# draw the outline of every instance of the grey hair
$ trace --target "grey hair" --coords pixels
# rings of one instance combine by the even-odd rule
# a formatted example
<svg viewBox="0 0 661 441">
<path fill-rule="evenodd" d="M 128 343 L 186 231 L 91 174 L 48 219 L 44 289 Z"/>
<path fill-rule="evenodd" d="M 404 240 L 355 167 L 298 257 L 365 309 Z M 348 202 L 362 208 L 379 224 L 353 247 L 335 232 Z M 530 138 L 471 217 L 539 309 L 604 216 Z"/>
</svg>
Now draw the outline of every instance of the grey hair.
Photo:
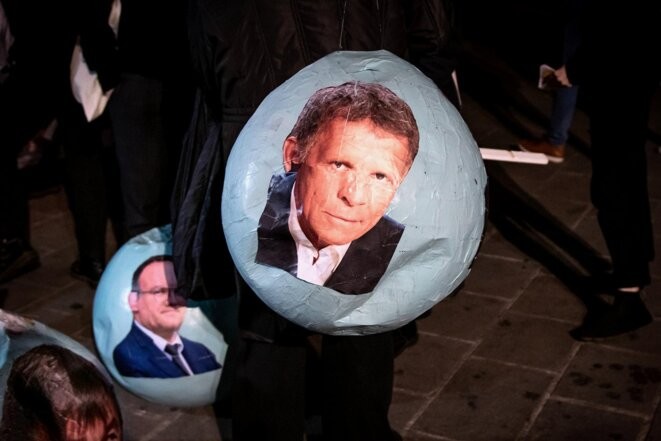
<svg viewBox="0 0 661 441">
<path fill-rule="evenodd" d="M 415 118 L 408 104 L 386 87 L 381 84 L 352 81 L 340 85 L 323 88 L 317 91 L 310 97 L 300 114 L 289 136 L 297 138 L 296 164 L 300 164 L 304 162 L 308 155 L 315 138 L 330 122 L 338 118 L 352 122 L 368 119 L 377 127 L 396 136 L 402 137 L 407 140 L 409 166 L 413 161 L 419 149 L 419 132 Z"/>
</svg>

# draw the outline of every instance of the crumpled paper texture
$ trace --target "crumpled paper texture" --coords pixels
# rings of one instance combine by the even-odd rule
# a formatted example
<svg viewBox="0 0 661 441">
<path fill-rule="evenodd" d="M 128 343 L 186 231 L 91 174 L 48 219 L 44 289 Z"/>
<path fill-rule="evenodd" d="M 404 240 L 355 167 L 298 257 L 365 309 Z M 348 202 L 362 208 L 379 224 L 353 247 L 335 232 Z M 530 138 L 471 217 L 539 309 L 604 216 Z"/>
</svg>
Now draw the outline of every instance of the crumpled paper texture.
<svg viewBox="0 0 661 441">
<path fill-rule="evenodd" d="M 232 150 L 227 167 L 222 200 L 223 227 L 230 251 L 240 273 L 261 299 L 272 309 L 291 321 L 311 330 L 332 335 L 356 335 L 376 333 L 397 328 L 414 319 L 451 293 L 467 276 L 483 235 L 486 214 L 485 193 L 487 178 L 478 147 L 461 116 L 430 79 L 409 63 L 386 51 L 370 52 L 335 52 L 306 67 L 267 96 L 240 134 Z M 407 226 L 386 272 L 371 294 L 347 295 L 300 280 L 283 270 L 254 263 L 259 219 L 266 203 L 267 189 L 272 175 L 282 172 L 282 143 L 289 133 L 308 98 L 318 89 L 354 80 L 383 84 L 409 104 L 417 121 L 420 133 L 420 149 L 411 169 L 400 187 L 386 214 Z"/>
<path fill-rule="evenodd" d="M 135 237 L 123 245 L 115 254 L 104 271 L 96 292 L 93 307 L 93 326 L 95 342 L 102 361 L 116 381 L 135 394 L 147 400 L 160 404 L 185 407 L 206 405 L 214 402 L 217 387 L 220 380 L 222 369 L 180 378 L 131 378 L 120 375 L 113 362 L 113 350 L 128 335 L 133 319 L 133 315 L 128 303 L 128 296 L 130 291 L 133 274 L 137 267 L 148 258 L 155 255 L 167 255 L 172 253 L 171 230 L 170 225 L 160 228 L 155 228 Z M 189 307 L 179 333 L 185 337 L 203 344 L 213 353 L 220 364 L 224 364 L 227 346 L 222 335 L 207 318 L 200 309 Z"/>
</svg>

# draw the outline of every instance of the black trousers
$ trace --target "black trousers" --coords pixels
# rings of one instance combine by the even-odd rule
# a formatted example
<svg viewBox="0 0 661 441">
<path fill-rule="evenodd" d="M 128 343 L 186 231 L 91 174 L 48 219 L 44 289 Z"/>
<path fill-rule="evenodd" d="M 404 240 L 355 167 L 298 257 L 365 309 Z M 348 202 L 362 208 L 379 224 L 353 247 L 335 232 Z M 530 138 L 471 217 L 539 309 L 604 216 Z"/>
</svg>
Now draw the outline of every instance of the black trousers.
<svg viewBox="0 0 661 441">
<path fill-rule="evenodd" d="M 84 259 L 94 259 L 105 263 L 106 230 L 108 219 L 112 220 L 113 229 L 118 246 L 127 239 L 123 223 L 122 206 L 117 165 L 112 140 L 109 118 L 107 112 L 91 122 L 86 121 L 81 105 L 70 96 L 61 113 L 58 132 L 64 151 L 65 183 L 70 208 L 74 221 L 79 258 Z"/>
<path fill-rule="evenodd" d="M 306 406 L 312 400 L 317 402 L 321 413 L 324 441 L 387 441 L 394 438 L 388 419 L 388 410 L 391 402 L 393 382 L 393 349 L 391 332 L 365 336 L 321 336 L 321 349 L 317 363 L 310 360 L 310 349 L 304 338 L 299 344 L 279 344 L 240 339 L 237 357 L 237 371 L 233 389 L 233 439 L 237 441 L 297 441 L 303 439 L 305 428 Z"/>
<path fill-rule="evenodd" d="M 43 69 L 38 69 L 28 63 L 23 69 L 14 69 L 10 77 L 0 85 L 0 240 L 17 238 L 29 243 L 29 217 L 27 185 L 17 167 L 17 152 L 40 130 L 46 127 L 55 116 L 60 97 L 53 75 L 43 75 Z M 44 64 L 49 60 L 44 56 Z"/>
<path fill-rule="evenodd" d="M 654 258 L 654 245 L 647 182 L 647 167 L 645 147 L 651 99 L 658 81 L 646 72 L 634 70 L 633 75 L 616 76 L 621 85 L 614 87 L 596 82 L 591 84 L 588 91 L 591 135 L 592 174 L 591 189 L 592 201 L 597 210 L 599 223 L 612 260 L 615 287 L 641 287 L 650 284 L 649 264 Z"/>
<path fill-rule="evenodd" d="M 0 147 L 0 240 L 18 238 L 29 243 L 29 220 L 28 199 L 26 185 L 17 168 L 17 161 L 16 157 L 17 151 L 13 146 Z M 2 137 L 0 137 L 0 142 L 2 142 Z"/>
<path fill-rule="evenodd" d="M 174 112 L 179 103 L 176 98 L 176 94 L 172 89 L 173 85 L 168 82 L 135 74 L 125 74 L 113 94 L 108 104 L 115 142 L 123 202 L 126 227 L 130 237 L 140 234 L 150 229 L 169 223 L 169 202 L 174 179 L 175 167 L 180 151 L 183 131 L 181 121 L 189 118 L 189 108 L 183 105 L 179 107 L 179 113 Z"/>
</svg>

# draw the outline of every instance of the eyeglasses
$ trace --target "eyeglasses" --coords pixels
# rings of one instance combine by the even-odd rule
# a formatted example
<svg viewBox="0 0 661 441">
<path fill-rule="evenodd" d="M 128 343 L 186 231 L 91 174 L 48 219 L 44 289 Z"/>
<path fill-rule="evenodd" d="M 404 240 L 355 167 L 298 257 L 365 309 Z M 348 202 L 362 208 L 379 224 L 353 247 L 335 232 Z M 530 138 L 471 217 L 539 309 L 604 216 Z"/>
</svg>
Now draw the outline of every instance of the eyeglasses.
<svg viewBox="0 0 661 441">
<path fill-rule="evenodd" d="M 158 295 L 163 296 L 169 296 L 170 294 L 179 296 L 181 293 L 181 289 L 178 287 L 171 288 L 167 287 L 159 287 L 161 288 L 156 288 L 149 290 L 140 290 L 134 291 L 140 294 L 148 294 L 158 296 Z"/>
</svg>

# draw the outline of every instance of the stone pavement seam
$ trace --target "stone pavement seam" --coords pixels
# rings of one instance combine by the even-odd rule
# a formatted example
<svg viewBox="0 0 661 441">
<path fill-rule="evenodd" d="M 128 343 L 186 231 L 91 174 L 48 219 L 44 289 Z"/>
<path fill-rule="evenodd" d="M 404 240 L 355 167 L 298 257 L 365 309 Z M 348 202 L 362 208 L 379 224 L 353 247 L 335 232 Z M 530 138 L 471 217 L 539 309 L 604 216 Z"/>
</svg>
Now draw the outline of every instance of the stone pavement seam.
<svg viewBox="0 0 661 441">
<path fill-rule="evenodd" d="M 470 359 L 472 355 L 479 346 L 479 342 L 475 343 L 471 343 L 473 347 L 468 351 L 454 364 L 453 368 L 446 378 L 441 382 L 437 388 L 429 393 L 424 402 L 411 417 L 402 430 L 402 435 L 406 435 L 411 428 L 424 413 L 452 379 L 455 375 L 462 367 L 466 360 Z"/>
<path fill-rule="evenodd" d="M 519 368 L 523 370 L 545 374 L 554 377 L 558 375 L 558 371 L 555 371 L 527 365 L 519 363 L 506 361 L 483 356 L 475 355 L 470 356 L 471 360 L 484 361 L 491 363 L 498 364 L 503 366 Z"/>
<path fill-rule="evenodd" d="M 537 406 L 532 411 L 527 421 L 522 428 L 516 439 L 521 440 L 527 436 L 544 408 L 553 395 L 553 392 L 569 367 L 574 357 L 578 352 L 580 348 L 580 344 L 575 344 L 566 360 L 564 365 L 559 372 L 555 373 L 553 379 L 549 384 L 539 401 Z"/>
<path fill-rule="evenodd" d="M 535 319 L 545 320 L 568 324 L 578 324 L 578 322 L 574 320 L 565 319 L 561 318 L 544 315 L 525 312 L 514 310 L 508 310 L 508 314 Z"/>
<path fill-rule="evenodd" d="M 651 416 L 645 413 L 638 412 L 597 403 L 591 401 L 568 397 L 552 395 L 548 400 L 558 402 L 567 403 L 588 408 L 596 409 L 617 414 L 629 416 L 642 419 L 643 420 L 650 420 Z"/>
</svg>

